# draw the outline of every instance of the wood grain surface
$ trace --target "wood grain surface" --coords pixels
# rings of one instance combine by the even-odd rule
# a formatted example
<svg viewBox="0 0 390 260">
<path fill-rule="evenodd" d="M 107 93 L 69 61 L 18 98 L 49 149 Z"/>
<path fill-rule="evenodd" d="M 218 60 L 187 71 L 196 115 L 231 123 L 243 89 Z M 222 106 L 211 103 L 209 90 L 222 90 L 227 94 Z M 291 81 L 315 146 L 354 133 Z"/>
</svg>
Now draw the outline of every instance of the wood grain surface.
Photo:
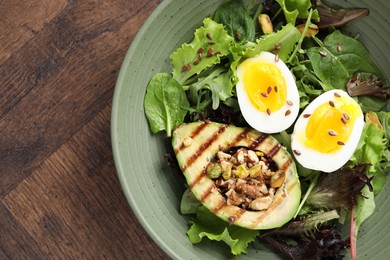
<svg viewBox="0 0 390 260">
<path fill-rule="evenodd" d="M 112 97 L 119 69 L 130 44 L 143 23 L 161 1 L 124 0 L 0 0 L 0 183 L 0 259 L 168 259 L 167 255 L 150 239 L 133 214 L 120 187 L 112 157 L 110 137 L 110 118 Z"/>
</svg>

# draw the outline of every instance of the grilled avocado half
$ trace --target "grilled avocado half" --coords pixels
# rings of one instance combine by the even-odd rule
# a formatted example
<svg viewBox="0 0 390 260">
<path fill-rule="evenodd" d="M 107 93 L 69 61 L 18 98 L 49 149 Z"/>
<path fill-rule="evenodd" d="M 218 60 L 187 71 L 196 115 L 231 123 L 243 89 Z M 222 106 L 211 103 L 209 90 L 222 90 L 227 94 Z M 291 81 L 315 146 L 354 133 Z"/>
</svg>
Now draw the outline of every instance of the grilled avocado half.
<svg viewBox="0 0 390 260">
<path fill-rule="evenodd" d="M 209 122 L 193 122 L 195 123 L 182 124 L 173 131 L 172 144 L 178 163 L 194 196 L 206 207 L 218 217 L 228 222 L 248 229 L 261 230 L 276 228 L 281 226 L 293 218 L 300 203 L 301 189 L 299 180 L 295 164 L 290 155 L 278 141 L 271 136 L 248 128 L 242 128 L 231 125 Z M 246 147 L 253 150 L 262 152 L 276 164 L 279 172 L 283 172 L 285 176 L 282 185 L 275 190 L 274 197 L 271 205 L 265 210 L 256 211 L 245 209 L 241 207 L 233 205 L 228 205 L 226 198 L 222 195 L 216 186 L 215 181 L 206 175 L 206 169 L 210 162 L 216 155 L 220 151 L 230 149 L 236 147 Z"/>
</svg>

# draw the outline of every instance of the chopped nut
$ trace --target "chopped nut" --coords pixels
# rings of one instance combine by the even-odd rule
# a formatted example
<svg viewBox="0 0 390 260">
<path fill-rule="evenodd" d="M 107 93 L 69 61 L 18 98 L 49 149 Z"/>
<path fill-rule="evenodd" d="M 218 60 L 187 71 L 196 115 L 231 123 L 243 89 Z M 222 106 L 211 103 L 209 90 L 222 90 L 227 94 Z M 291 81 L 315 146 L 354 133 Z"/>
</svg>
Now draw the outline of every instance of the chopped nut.
<svg viewBox="0 0 390 260">
<path fill-rule="evenodd" d="M 259 159 L 255 152 L 251 150 L 249 150 L 248 153 L 248 158 L 250 161 L 250 162 L 254 163 L 258 163 L 259 161 Z"/>
<path fill-rule="evenodd" d="M 223 152 L 221 151 L 220 150 L 217 154 L 218 159 L 222 160 L 226 160 L 226 161 L 230 159 L 231 157 L 231 155 Z"/>
<path fill-rule="evenodd" d="M 239 178 L 245 178 L 249 176 L 249 172 L 245 165 L 246 164 L 242 164 L 237 167 L 237 168 L 232 170 L 233 175 Z"/>
<path fill-rule="evenodd" d="M 250 208 L 254 210 L 264 210 L 268 209 L 271 204 L 272 204 L 273 200 L 270 196 L 266 196 L 268 197 L 264 197 L 258 198 L 252 201 L 250 205 Z"/>
<path fill-rule="evenodd" d="M 243 150 L 241 149 L 237 152 L 237 156 L 236 157 L 239 164 L 241 164 L 245 163 L 245 155 Z"/>
<path fill-rule="evenodd" d="M 271 178 L 270 184 L 272 188 L 277 188 L 281 186 L 284 182 L 285 177 L 285 173 L 283 172 L 278 171 L 277 173 L 276 171 L 276 175 L 275 173 Z"/>
<path fill-rule="evenodd" d="M 206 170 L 206 175 L 212 179 L 215 179 L 220 177 L 223 171 L 222 170 L 221 166 L 218 164 L 214 163 L 209 165 Z"/>
<path fill-rule="evenodd" d="M 273 32 L 273 25 L 270 18 L 267 14 L 259 14 L 258 18 L 258 22 L 264 34 L 269 34 Z"/>
<path fill-rule="evenodd" d="M 258 164 L 250 168 L 249 169 L 249 176 L 252 178 L 256 178 L 260 176 L 262 176 L 262 166 L 264 165 L 260 164 Z"/>
</svg>

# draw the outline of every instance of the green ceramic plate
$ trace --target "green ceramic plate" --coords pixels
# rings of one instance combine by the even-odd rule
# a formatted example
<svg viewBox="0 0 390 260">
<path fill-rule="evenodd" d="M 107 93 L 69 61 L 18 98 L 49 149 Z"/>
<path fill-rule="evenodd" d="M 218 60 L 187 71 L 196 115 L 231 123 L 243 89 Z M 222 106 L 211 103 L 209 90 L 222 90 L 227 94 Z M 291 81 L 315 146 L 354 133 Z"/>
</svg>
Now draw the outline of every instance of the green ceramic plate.
<svg viewBox="0 0 390 260">
<path fill-rule="evenodd" d="M 153 74 L 163 71 L 170 72 L 169 55 L 183 43 L 191 40 L 194 30 L 201 25 L 203 18 L 211 14 L 222 1 L 218 1 L 166 0 L 161 3 L 144 25 L 133 42 L 122 65 L 115 91 L 112 114 L 112 136 L 113 150 L 117 171 L 125 194 L 134 212 L 147 232 L 167 254 L 176 259 L 214 259 L 231 257 L 228 248 L 218 243 L 205 242 L 195 246 L 190 243 L 186 236 L 188 219 L 178 213 L 180 200 L 184 187 L 184 179 L 179 173 L 166 166 L 164 155 L 168 150 L 169 142 L 163 135 L 152 135 L 144 115 L 143 102 L 147 84 Z M 375 60 L 380 64 L 388 78 L 390 78 L 390 56 L 388 52 L 390 48 L 390 1 L 386 0 L 369 1 L 357 0 L 343 0 L 337 4 L 347 7 L 370 7 L 370 16 L 357 21 L 347 28 L 348 32 L 360 34 L 360 39 L 370 51 Z M 378 198 L 376 212 L 362 227 L 358 244 L 359 259 L 390 259 L 390 224 L 390 187 L 389 182 Z M 241 259 L 281 259 L 281 257 L 261 246 L 255 246 Z"/>
</svg>

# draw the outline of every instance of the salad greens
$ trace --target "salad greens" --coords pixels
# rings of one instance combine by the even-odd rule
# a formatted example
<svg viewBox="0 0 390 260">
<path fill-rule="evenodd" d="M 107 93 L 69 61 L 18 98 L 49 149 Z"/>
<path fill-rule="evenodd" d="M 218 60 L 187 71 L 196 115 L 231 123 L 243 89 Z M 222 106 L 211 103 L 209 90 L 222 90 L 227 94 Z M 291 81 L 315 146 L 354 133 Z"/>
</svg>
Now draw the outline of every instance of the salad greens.
<svg viewBox="0 0 390 260">
<path fill-rule="evenodd" d="M 383 188 L 390 168 L 390 112 L 383 111 L 390 98 L 390 90 L 382 72 L 370 56 L 369 52 L 358 40 L 335 29 L 357 18 L 368 14 L 368 9 L 332 9 L 320 1 L 300 0 L 271 0 L 251 1 L 231 0 L 225 2 L 217 9 L 212 17 L 205 18 L 201 27 L 196 30 L 192 42 L 184 44 L 170 56 L 173 68 L 171 73 L 158 73 L 150 80 L 144 102 L 145 111 L 152 133 L 165 131 L 167 136 L 180 124 L 201 118 L 239 125 L 246 125 L 240 119 L 235 86 L 237 82 L 236 69 L 241 62 L 264 51 L 276 53 L 288 66 L 295 78 L 300 97 L 300 109 L 304 108 L 315 98 L 326 91 L 334 89 L 343 89 L 358 101 L 366 117 L 366 122 L 357 148 L 347 164 L 336 172 L 326 174 L 304 168 L 297 163 L 302 189 L 305 193 L 295 218 L 281 228 L 263 232 L 246 229 L 232 225 L 219 219 L 196 200 L 188 188 L 184 194 L 180 206 L 181 214 L 195 214 L 187 234 L 192 243 L 198 243 L 205 237 L 211 240 L 222 241 L 228 245 L 234 255 L 245 253 L 249 244 L 256 239 L 266 241 L 290 258 L 298 259 L 308 256 L 328 257 L 342 259 L 341 249 L 351 246 L 351 256 L 356 258 L 356 242 L 360 226 L 375 211 L 375 198 Z M 266 35 L 256 23 L 258 14 L 271 15 L 274 31 Z M 345 224 L 344 217 L 350 218 L 350 241 L 343 240 L 335 222 Z M 291 128 L 274 136 L 291 152 L 290 141 Z M 290 244 L 293 239 L 296 246 Z"/>
</svg>

